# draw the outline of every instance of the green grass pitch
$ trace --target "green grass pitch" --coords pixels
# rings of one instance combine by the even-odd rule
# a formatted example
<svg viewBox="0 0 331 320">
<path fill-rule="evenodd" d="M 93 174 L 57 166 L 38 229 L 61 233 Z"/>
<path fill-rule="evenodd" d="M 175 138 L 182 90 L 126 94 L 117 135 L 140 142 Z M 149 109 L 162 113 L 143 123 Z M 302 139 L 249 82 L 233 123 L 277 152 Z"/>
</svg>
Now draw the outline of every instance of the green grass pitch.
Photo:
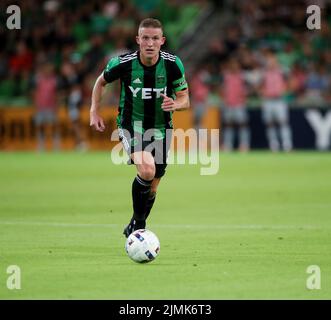
<svg viewBox="0 0 331 320">
<path fill-rule="evenodd" d="M 200 176 L 200 165 L 171 165 L 160 186 L 157 200 L 147 226 L 158 235 L 162 246 L 159 257 L 150 264 L 136 264 L 126 256 L 122 231 L 131 216 L 131 183 L 135 173 L 134 166 L 112 164 L 109 153 L 0 153 L 0 299 L 331 299 L 331 153 L 294 152 L 290 154 L 273 154 L 266 152 L 253 152 L 245 155 L 236 153 L 220 155 L 221 168 L 216 176 Z M 7 268 L 11 265 L 18 265 L 21 271 L 21 289 L 11 290 L 7 289 Z M 306 286 L 310 276 L 306 269 L 312 264 L 320 267 L 321 289 L 310 290 Z"/>
</svg>

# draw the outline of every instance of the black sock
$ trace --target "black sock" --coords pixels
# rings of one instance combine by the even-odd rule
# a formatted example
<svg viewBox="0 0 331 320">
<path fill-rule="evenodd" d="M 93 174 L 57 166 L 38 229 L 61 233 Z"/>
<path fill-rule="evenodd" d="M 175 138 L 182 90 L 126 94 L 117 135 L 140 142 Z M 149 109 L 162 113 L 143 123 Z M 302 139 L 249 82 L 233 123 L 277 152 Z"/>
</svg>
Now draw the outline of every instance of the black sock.
<svg viewBox="0 0 331 320">
<path fill-rule="evenodd" d="M 145 214 L 145 219 L 147 219 L 154 204 L 156 197 L 156 192 L 150 192 L 146 205 Z"/>
<path fill-rule="evenodd" d="M 151 185 L 152 179 L 151 181 L 145 180 L 141 178 L 137 175 L 134 180 L 132 184 L 132 191 L 133 209 L 134 213 L 133 215 L 133 219 L 137 221 L 144 221 L 145 219 L 145 210 L 148 198 L 150 194 Z"/>
</svg>

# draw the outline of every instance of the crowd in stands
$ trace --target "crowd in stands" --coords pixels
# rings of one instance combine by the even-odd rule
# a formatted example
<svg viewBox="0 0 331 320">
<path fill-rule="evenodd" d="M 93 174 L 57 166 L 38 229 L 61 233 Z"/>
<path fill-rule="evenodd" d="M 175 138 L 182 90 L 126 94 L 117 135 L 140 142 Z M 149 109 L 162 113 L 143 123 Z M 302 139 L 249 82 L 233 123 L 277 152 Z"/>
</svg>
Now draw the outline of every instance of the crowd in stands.
<svg viewBox="0 0 331 320">
<path fill-rule="evenodd" d="M 218 90 L 222 85 L 222 75 L 229 61 L 234 58 L 239 61 L 241 70 L 245 78 L 245 84 L 249 98 L 248 105 L 260 105 L 260 93 L 258 89 L 261 83 L 264 70 L 266 66 L 266 59 L 271 52 L 275 54 L 286 81 L 286 90 L 284 94 L 287 101 L 295 105 L 322 105 L 331 103 L 331 1 L 313 1 L 321 7 L 321 30 L 308 30 L 306 23 L 308 16 L 305 10 L 311 1 L 258 0 L 254 1 L 228 1 L 232 14 L 232 18 L 220 32 L 218 37 L 211 40 L 209 44 L 209 50 L 201 63 L 197 66 L 196 73 L 191 77 L 199 77 L 202 68 L 211 89 L 216 82 Z"/>
<path fill-rule="evenodd" d="M 58 81 L 58 90 L 64 95 L 69 87 L 64 70 L 71 69 L 72 76 L 82 87 L 84 101 L 88 99 L 95 76 L 102 70 L 110 57 L 136 48 L 135 42 L 136 26 L 141 19 L 148 16 L 157 16 L 164 24 L 168 39 L 165 50 L 176 51 L 177 39 L 175 27 L 181 24 L 178 19 L 180 14 L 192 1 L 159 0 L 142 1 L 136 0 L 119 0 L 115 1 L 95 0 L 88 1 L 76 0 L 24 0 L 20 5 L 22 16 L 22 30 L 8 31 L 5 26 L 7 15 L 5 9 L 12 1 L 3 0 L 1 4 L 0 17 L 0 40 L 2 44 L 0 51 L 0 100 L 13 101 L 18 97 L 32 98 L 34 78 L 44 63 L 52 64 Z M 233 14 L 232 23 L 228 23 L 225 29 L 220 31 L 220 36 L 210 41 L 210 50 L 205 58 L 205 62 L 198 65 L 211 75 L 211 82 L 219 83 L 224 67 L 229 59 L 236 57 L 246 78 L 250 97 L 259 96 L 255 89 L 261 77 L 262 70 L 265 64 L 265 57 L 269 51 L 274 51 L 288 82 L 287 98 L 288 102 L 311 103 L 330 102 L 331 40 L 331 5 L 327 1 L 320 0 L 322 14 L 320 31 L 308 30 L 306 24 L 307 15 L 305 8 L 310 3 L 303 1 L 282 1 L 270 0 L 240 1 L 224 1 Z M 195 5 L 202 7 L 207 1 L 193 1 Z M 249 99 L 250 104 L 254 103 L 255 99 Z M 192 78 L 194 74 L 188 76 Z"/>
<path fill-rule="evenodd" d="M 185 21 L 185 17 L 181 17 L 181 12 L 191 12 L 192 17 L 199 13 L 199 9 L 207 1 L 198 1 L 187 7 L 187 1 L 161 0 L 149 0 L 145 1 L 133 0 L 115 0 L 111 1 L 101 0 L 25 0 L 19 3 L 22 17 L 21 30 L 7 30 L 6 25 L 7 14 L 6 9 L 13 2 L 9 0 L 2 0 L 0 6 L 0 39 L 1 43 L 0 54 L 0 104 L 5 105 L 25 103 L 29 104 L 33 100 L 35 77 L 46 64 L 51 64 L 58 82 L 57 89 L 57 94 L 61 101 L 65 100 L 68 89 L 67 72 L 70 68 L 70 77 L 75 79 L 74 84 L 81 86 L 83 102 L 89 102 L 91 88 L 96 77 L 103 69 L 111 57 L 132 50 L 136 49 L 135 37 L 137 26 L 143 18 L 151 16 L 157 17 L 164 22 L 164 27 L 167 32 L 174 35 L 169 37 L 166 48 L 173 50 L 179 23 L 187 24 L 191 21 Z M 72 78 L 69 85 L 73 85 Z"/>
<path fill-rule="evenodd" d="M 310 1 L 272 0 L 239 1 L 227 1 L 227 21 L 217 37 L 210 40 L 208 52 L 190 76 L 191 93 L 195 112 L 195 126 L 200 127 L 202 117 L 208 106 L 212 105 L 221 107 L 221 120 L 223 129 L 223 150 L 229 150 L 233 148 L 234 128 L 238 129 L 239 147 L 243 151 L 249 148 L 249 132 L 247 128 L 248 119 L 246 111 L 247 107 L 262 107 L 262 116 L 266 126 L 266 134 L 270 149 L 275 150 L 282 148 L 287 151 L 292 150 L 291 133 L 288 116 L 288 106 L 331 107 L 331 1 L 314 1 L 321 9 L 321 30 L 309 30 L 306 24 L 307 18 L 306 8 L 312 3 Z"/>
</svg>

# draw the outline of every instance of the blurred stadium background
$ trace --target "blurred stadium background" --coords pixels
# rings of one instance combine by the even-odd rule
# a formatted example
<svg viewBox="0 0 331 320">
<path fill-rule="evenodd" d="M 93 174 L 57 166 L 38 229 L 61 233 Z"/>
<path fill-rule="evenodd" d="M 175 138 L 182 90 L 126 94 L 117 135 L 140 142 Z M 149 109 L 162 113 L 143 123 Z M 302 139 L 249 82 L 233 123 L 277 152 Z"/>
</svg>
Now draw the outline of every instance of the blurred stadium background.
<svg viewBox="0 0 331 320">
<path fill-rule="evenodd" d="M 44 149 L 38 138 L 38 104 L 46 103 L 53 114 L 55 125 L 54 144 L 47 138 L 45 149 L 57 148 L 61 150 L 82 149 L 110 149 L 109 131 L 115 129 L 115 116 L 117 111 L 118 89 L 116 85 L 109 86 L 109 94 L 105 95 L 103 112 L 108 124 L 108 131 L 104 134 L 97 133 L 90 129 L 88 115 L 91 92 L 95 80 L 111 57 L 121 53 L 136 49 L 135 38 L 137 25 L 141 19 L 151 16 L 162 20 L 167 41 L 164 49 L 179 55 L 184 63 L 191 90 L 192 109 L 187 112 L 175 114 L 176 127 L 188 128 L 192 127 L 217 128 L 222 126 L 221 116 L 224 103 L 222 92 L 224 75 L 229 59 L 234 58 L 238 61 L 240 70 L 245 76 L 245 102 L 250 116 L 251 148 L 268 148 L 264 126 L 261 120 L 261 93 L 259 89 L 268 54 L 276 55 L 287 86 L 282 98 L 290 106 L 290 121 L 295 149 L 328 149 L 330 144 L 316 145 L 316 134 L 306 115 L 307 110 L 317 110 L 322 119 L 331 107 L 330 75 L 331 67 L 331 3 L 327 0 L 314 1 L 321 9 L 321 30 L 309 30 L 306 25 L 307 16 L 306 9 L 312 1 L 289 0 L 222 1 L 148 0 L 144 1 L 132 0 L 113 1 L 99 0 L 82 1 L 36 0 L 14 1 L 2 0 L 0 6 L 0 40 L 2 44 L 0 51 L 0 150 L 27 150 Z M 22 13 L 21 30 L 9 30 L 6 26 L 7 15 L 6 8 L 12 4 L 18 4 Z M 52 127 L 47 132 L 52 136 Z"/>
</svg>

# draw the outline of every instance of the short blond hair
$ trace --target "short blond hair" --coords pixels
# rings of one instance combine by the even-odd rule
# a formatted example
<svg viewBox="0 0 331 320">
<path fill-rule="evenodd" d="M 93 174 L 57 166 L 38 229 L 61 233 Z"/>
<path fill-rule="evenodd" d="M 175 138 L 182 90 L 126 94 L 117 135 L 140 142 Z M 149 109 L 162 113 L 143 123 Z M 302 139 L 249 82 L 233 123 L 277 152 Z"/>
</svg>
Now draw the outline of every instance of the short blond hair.
<svg viewBox="0 0 331 320">
<path fill-rule="evenodd" d="M 147 18 L 143 20 L 142 20 L 140 24 L 138 29 L 143 28 L 158 28 L 162 30 L 163 32 L 163 28 L 161 22 L 157 19 L 151 18 Z"/>
</svg>

